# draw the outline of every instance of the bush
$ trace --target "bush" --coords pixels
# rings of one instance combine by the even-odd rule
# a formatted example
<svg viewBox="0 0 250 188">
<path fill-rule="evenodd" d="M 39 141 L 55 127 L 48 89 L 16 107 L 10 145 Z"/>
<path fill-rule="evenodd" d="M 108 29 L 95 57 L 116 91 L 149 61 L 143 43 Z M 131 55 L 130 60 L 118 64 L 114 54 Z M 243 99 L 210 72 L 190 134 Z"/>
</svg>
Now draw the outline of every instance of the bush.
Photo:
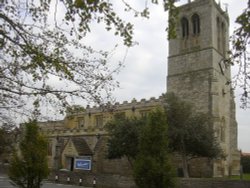
<svg viewBox="0 0 250 188">
<path fill-rule="evenodd" d="M 241 156 L 241 162 L 243 169 L 243 173 L 250 173 L 250 156 Z"/>
</svg>

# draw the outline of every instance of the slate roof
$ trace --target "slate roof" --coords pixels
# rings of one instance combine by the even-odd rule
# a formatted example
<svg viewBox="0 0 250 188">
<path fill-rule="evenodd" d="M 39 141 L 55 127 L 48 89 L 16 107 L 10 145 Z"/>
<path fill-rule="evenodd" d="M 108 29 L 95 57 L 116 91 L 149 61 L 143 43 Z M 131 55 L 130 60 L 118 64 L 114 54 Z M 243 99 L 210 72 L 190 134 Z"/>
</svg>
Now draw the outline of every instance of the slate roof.
<svg viewBox="0 0 250 188">
<path fill-rule="evenodd" d="M 246 153 L 242 152 L 241 154 L 242 156 L 246 156 L 250 157 L 250 153 Z"/>
<path fill-rule="evenodd" d="M 77 151 L 79 156 L 88 155 L 93 155 L 93 153 L 91 149 L 89 147 L 85 140 L 86 139 L 81 138 L 77 138 L 76 137 L 72 138 L 72 141 Z"/>
</svg>

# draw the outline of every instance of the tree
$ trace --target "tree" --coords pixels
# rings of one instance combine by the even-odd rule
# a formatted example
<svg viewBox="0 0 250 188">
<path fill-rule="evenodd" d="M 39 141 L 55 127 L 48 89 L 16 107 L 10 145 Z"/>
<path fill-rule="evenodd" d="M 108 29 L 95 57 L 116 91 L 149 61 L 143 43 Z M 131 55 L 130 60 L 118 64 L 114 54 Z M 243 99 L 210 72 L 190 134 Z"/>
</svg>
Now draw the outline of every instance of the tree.
<svg viewBox="0 0 250 188">
<path fill-rule="evenodd" d="M 126 118 L 115 118 L 114 120 L 109 122 L 106 124 L 106 128 L 109 132 L 110 136 L 108 140 L 108 152 L 107 157 L 110 159 L 118 159 L 126 156 L 131 166 L 132 167 L 133 167 L 133 163 L 138 152 L 138 147 L 139 137 L 140 131 L 143 125 L 145 125 L 145 119 L 140 119 L 134 118 L 130 119 Z"/>
<path fill-rule="evenodd" d="M 250 91 L 250 59 L 249 53 L 250 35 L 250 0 L 248 0 L 247 8 L 244 10 L 242 14 L 237 17 L 236 22 L 239 26 L 240 27 L 236 28 L 231 38 L 232 45 L 232 49 L 229 53 L 230 57 L 229 60 L 229 64 L 233 65 L 236 64 L 239 66 L 238 74 L 235 76 L 236 84 L 240 86 L 239 87 L 243 89 L 243 92 L 241 97 L 242 107 L 245 108 L 249 107 Z"/>
<path fill-rule="evenodd" d="M 150 113 L 146 124 L 143 128 L 141 133 L 139 139 L 138 153 L 136 157 L 134 171 L 135 182 L 139 188 L 165 188 L 174 186 L 173 175 L 171 167 L 169 160 L 168 139 L 168 134 L 166 116 L 162 111 L 158 109 L 157 111 Z"/>
<path fill-rule="evenodd" d="M 6 126 L 2 126 L 1 128 L 0 126 L 0 156 L 8 150 L 7 148 L 8 144 L 8 142 L 9 133 L 8 128 L 6 131 Z"/>
<path fill-rule="evenodd" d="M 250 173 L 250 156 L 248 155 L 246 155 L 242 154 L 241 157 L 241 164 L 243 169 L 243 173 Z"/>
<path fill-rule="evenodd" d="M 8 161 L 9 156 L 14 147 L 15 143 L 16 143 L 19 130 L 19 129 L 12 124 L 8 124 L 6 123 L 1 126 L 0 127 L 0 159 L 3 159 L 4 161 Z"/>
<path fill-rule="evenodd" d="M 106 127 L 110 135 L 108 142 L 108 158 L 113 159 L 127 157 L 130 163 L 133 170 L 135 181 L 138 187 L 145 187 L 143 188 L 152 187 L 166 187 L 173 184 L 172 179 L 173 175 L 169 161 L 167 130 L 165 115 L 162 111 L 158 110 L 156 112 L 152 112 L 148 117 L 144 118 L 134 118 L 130 119 L 126 118 L 117 118 L 107 124 Z"/>
<path fill-rule="evenodd" d="M 21 139 L 18 152 L 14 152 L 13 157 L 10 164 L 9 171 L 9 177 L 15 184 L 21 188 L 40 188 L 42 180 L 47 177 L 49 172 L 48 168 L 47 157 L 47 141 L 45 137 L 39 132 L 39 128 L 37 125 L 36 121 L 31 121 L 24 124 L 25 133 L 22 139 Z"/>
<path fill-rule="evenodd" d="M 214 133 L 211 121 L 209 115 L 201 113 L 195 112 L 194 107 L 189 103 L 185 101 L 181 101 L 176 95 L 172 93 L 168 93 L 166 96 L 165 112 L 167 117 L 167 121 L 169 129 L 169 145 L 172 151 L 179 153 L 182 159 L 183 172 L 185 177 L 189 177 L 188 170 L 188 160 L 197 157 L 203 157 L 214 158 L 222 156 L 222 152 L 220 148 Z"/>
<path fill-rule="evenodd" d="M 6 121 L 6 116 L 2 116 L 10 111 L 18 112 L 25 115 L 33 112 L 23 110 L 27 100 L 33 100 L 34 108 L 39 109 L 42 100 L 44 105 L 48 103 L 55 105 L 63 112 L 65 106 L 69 105 L 69 96 L 101 104 L 105 101 L 105 97 L 109 98 L 113 89 L 118 84 L 113 79 L 113 74 L 120 69 L 121 63 L 115 67 L 108 64 L 107 60 L 109 52 L 101 50 L 96 50 L 85 43 L 85 36 L 91 32 L 91 23 L 102 23 L 107 31 L 112 31 L 123 39 L 125 45 L 129 47 L 133 45 L 133 25 L 121 19 L 118 13 L 113 9 L 113 3 L 107 0 L 57 0 L 53 1 L 49 0 L 22 0 L 18 1 L 12 0 L 0 0 L 0 92 L 0 106 L 2 112 L 0 116 L 2 121 Z M 149 13 L 147 6 L 142 12 L 136 10 L 123 0 L 120 1 L 125 6 L 125 10 L 137 16 L 148 17 Z M 173 0 L 162 0 L 166 11 L 173 7 Z M 152 0 L 152 3 L 157 4 L 159 1 Z M 39 115 L 39 111 L 35 111 L 37 116 Z"/>
</svg>

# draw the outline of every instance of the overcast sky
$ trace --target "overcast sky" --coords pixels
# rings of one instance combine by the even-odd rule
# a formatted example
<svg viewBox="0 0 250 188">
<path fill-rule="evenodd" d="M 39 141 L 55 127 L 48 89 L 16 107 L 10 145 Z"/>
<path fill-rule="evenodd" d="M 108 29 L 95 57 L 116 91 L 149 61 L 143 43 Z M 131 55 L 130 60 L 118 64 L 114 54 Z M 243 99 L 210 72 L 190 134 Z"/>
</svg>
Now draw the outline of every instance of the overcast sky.
<svg viewBox="0 0 250 188">
<path fill-rule="evenodd" d="M 135 25 L 134 38 L 139 44 L 127 50 L 122 44 L 118 42 L 120 38 L 115 38 L 112 33 L 107 33 L 104 31 L 102 26 L 98 25 L 93 26 L 93 32 L 88 37 L 89 44 L 94 45 L 96 48 L 110 50 L 117 44 L 118 45 L 110 61 L 116 62 L 116 61 L 125 59 L 125 66 L 116 78 L 120 83 L 120 88 L 115 91 L 114 95 L 119 103 L 125 100 L 130 101 L 134 98 L 140 100 L 143 98 L 148 99 L 151 97 L 158 97 L 166 91 L 167 62 L 168 52 L 168 48 L 167 35 L 165 31 L 167 24 L 167 13 L 163 11 L 162 6 L 150 6 L 150 10 L 151 12 L 149 20 L 141 18 L 134 19 L 131 17 L 127 17 Z M 244 110 L 240 109 L 239 92 L 236 90 L 236 98 L 238 129 L 238 147 L 245 152 L 250 152 L 250 115 L 249 117 L 250 110 Z M 240 14 L 247 5 L 247 0 L 221 0 L 221 5 L 224 10 L 227 3 L 230 19 L 230 34 L 235 27 L 234 23 L 236 16 Z M 129 0 L 127 1 L 130 2 L 136 7 L 140 7 L 139 1 Z M 178 3 L 185 3 L 189 0 L 182 0 Z M 122 7 L 117 6 L 116 8 L 121 10 L 122 13 L 123 11 Z"/>
</svg>

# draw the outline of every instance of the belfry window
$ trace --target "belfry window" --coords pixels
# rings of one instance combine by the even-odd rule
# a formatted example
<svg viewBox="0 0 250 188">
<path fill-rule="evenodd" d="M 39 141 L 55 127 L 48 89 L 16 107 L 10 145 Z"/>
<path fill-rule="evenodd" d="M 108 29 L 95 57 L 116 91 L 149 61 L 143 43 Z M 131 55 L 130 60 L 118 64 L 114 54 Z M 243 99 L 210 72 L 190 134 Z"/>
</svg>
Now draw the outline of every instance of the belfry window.
<svg viewBox="0 0 250 188">
<path fill-rule="evenodd" d="M 195 13 L 192 17 L 193 32 L 194 35 L 196 35 L 200 33 L 200 19 L 198 15 L 196 14 Z"/>
<path fill-rule="evenodd" d="M 189 24 L 187 18 L 183 17 L 181 20 L 182 32 L 182 37 L 184 38 L 188 37 L 189 33 Z"/>
</svg>

